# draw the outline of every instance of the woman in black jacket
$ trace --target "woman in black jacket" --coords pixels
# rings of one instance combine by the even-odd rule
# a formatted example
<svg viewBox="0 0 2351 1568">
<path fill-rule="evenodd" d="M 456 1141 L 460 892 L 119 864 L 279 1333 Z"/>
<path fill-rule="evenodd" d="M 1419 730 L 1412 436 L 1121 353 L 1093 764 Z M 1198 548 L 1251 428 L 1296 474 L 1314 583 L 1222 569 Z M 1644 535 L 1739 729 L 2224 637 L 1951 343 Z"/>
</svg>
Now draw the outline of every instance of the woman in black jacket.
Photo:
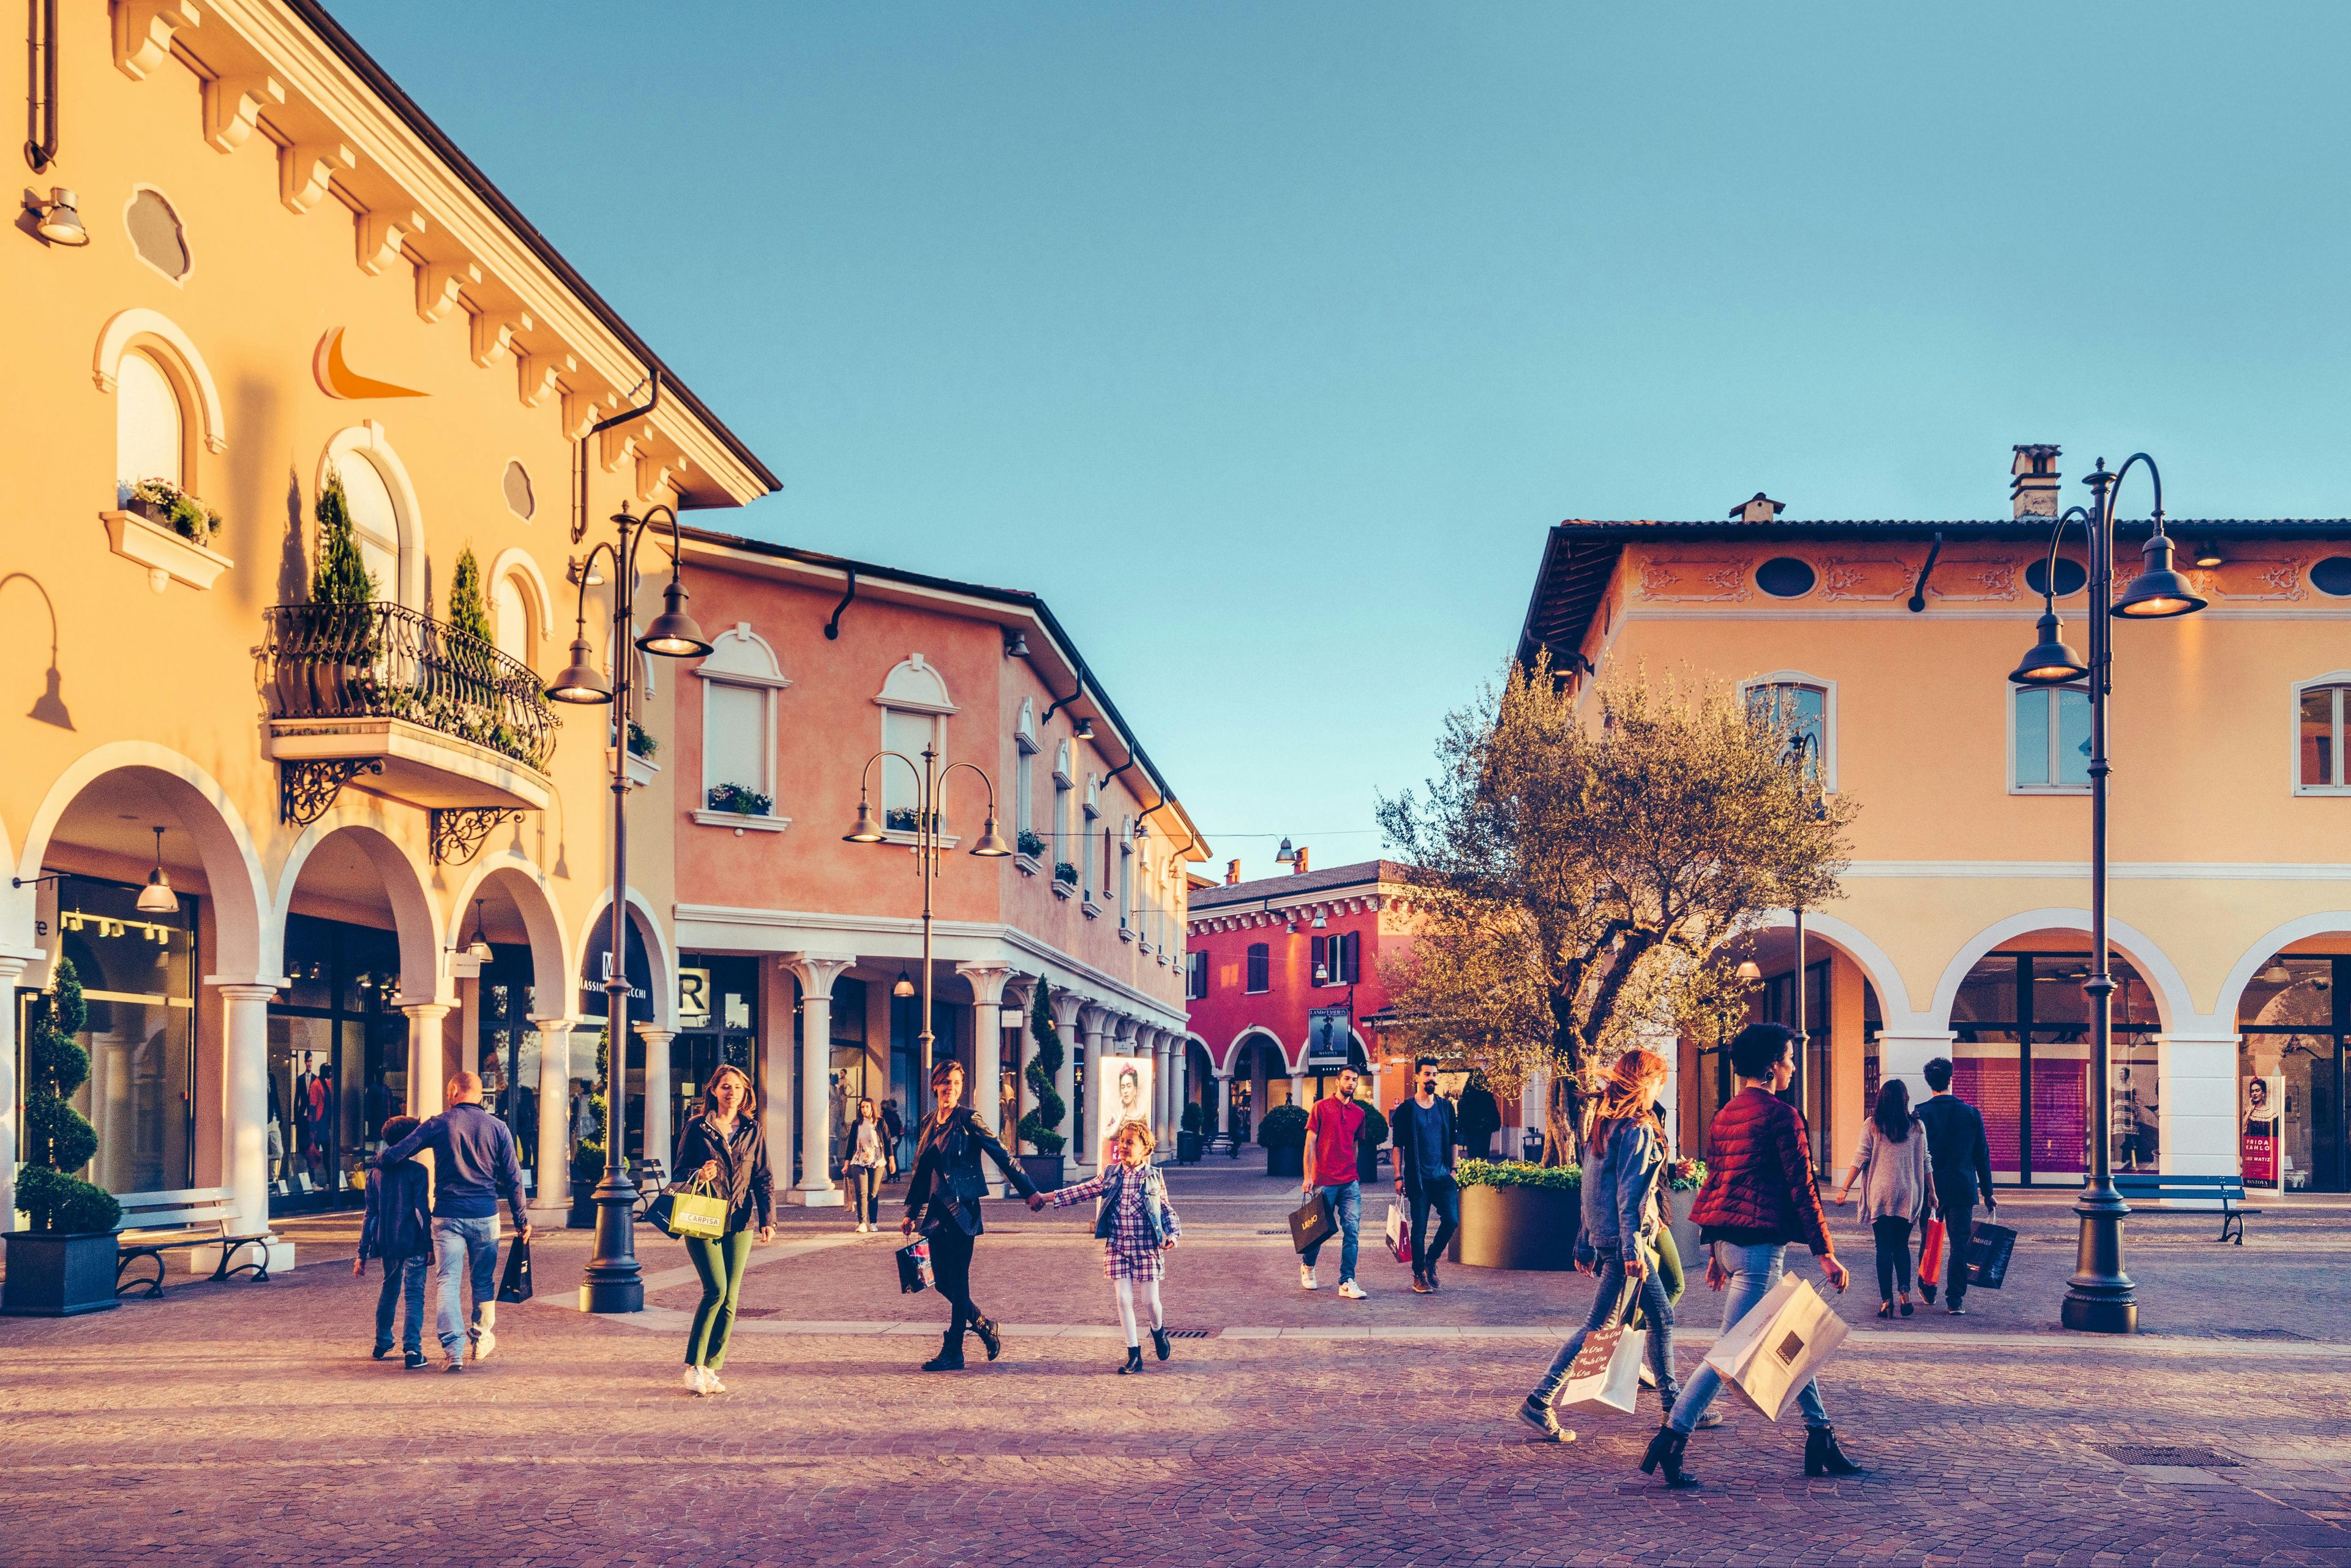
<svg viewBox="0 0 2351 1568">
<path fill-rule="evenodd" d="M 756 1093 L 747 1074 L 733 1065 L 722 1065 L 706 1083 L 702 1112 L 688 1122 L 681 1137 L 674 1166 L 688 1182 L 701 1182 L 728 1205 L 725 1234 L 716 1239 L 686 1238 L 684 1245 L 704 1287 L 686 1346 L 686 1387 L 697 1396 L 726 1392 L 719 1377 L 747 1266 L 753 1222 L 761 1244 L 772 1239 L 772 1179 L 762 1132 L 756 1114 Z"/>
<path fill-rule="evenodd" d="M 923 1364 L 923 1370 L 960 1370 L 964 1365 L 962 1343 L 967 1326 L 980 1337 L 989 1360 L 997 1359 L 1002 1347 L 997 1323 L 981 1313 L 969 1297 L 969 1271 L 975 1240 L 984 1231 L 979 1201 L 987 1193 L 981 1156 L 991 1159 L 1034 1211 L 1047 1202 L 993 1134 L 960 1101 L 965 1087 L 962 1065 L 951 1060 L 936 1063 L 929 1076 L 937 1108 L 923 1121 L 907 1192 L 907 1212 L 901 1233 L 911 1234 L 919 1227 L 927 1238 L 937 1291 L 950 1304 L 952 1316 L 938 1355 Z"/>
</svg>

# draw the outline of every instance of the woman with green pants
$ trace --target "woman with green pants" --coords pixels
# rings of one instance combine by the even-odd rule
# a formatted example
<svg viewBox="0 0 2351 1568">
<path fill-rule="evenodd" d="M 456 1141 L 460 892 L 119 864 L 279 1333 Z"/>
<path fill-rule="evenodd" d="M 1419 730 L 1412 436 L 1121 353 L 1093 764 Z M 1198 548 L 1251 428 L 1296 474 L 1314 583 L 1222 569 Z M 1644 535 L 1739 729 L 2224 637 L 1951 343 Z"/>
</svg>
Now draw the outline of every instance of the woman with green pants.
<svg viewBox="0 0 2351 1568">
<path fill-rule="evenodd" d="M 719 1238 L 686 1238 L 685 1246 L 704 1288 L 687 1343 L 685 1385 L 697 1397 L 726 1392 L 718 1376 L 737 1305 L 755 1223 L 758 1241 L 764 1243 L 772 1238 L 772 1180 L 750 1080 L 739 1068 L 726 1064 L 716 1071 L 706 1085 L 701 1112 L 688 1122 L 680 1140 L 674 1168 L 705 1186 L 728 1206 L 726 1229 Z"/>
</svg>

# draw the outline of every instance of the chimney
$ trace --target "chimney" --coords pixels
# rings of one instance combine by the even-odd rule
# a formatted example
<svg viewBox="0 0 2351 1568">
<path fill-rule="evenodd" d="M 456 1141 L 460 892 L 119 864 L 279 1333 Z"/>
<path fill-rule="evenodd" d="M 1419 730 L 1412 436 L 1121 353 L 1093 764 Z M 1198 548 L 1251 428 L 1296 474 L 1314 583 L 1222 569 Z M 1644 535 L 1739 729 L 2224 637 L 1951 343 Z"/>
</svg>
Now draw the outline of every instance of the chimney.
<svg viewBox="0 0 2351 1568">
<path fill-rule="evenodd" d="M 1789 508 L 1786 501 L 1776 501 L 1758 489 L 1753 500 L 1740 502 L 1730 509 L 1730 521 L 1737 523 L 1769 523 Z"/>
<path fill-rule="evenodd" d="M 1227 872 L 1224 880 L 1224 885 L 1229 886 L 1238 885 L 1242 879 L 1240 871 L 1241 862 L 1238 859 L 1228 860 Z"/>
<path fill-rule="evenodd" d="M 1305 846 L 1300 846 L 1296 848 L 1293 870 L 1294 874 L 1304 874 L 1309 869 L 1309 849 Z"/>
<path fill-rule="evenodd" d="M 2014 518 L 2054 518 L 2058 514 L 2060 476 L 2054 464 L 2062 450 L 2055 444 L 2032 444 L 2013 446 L 2011 497 Z"/>
</svg>

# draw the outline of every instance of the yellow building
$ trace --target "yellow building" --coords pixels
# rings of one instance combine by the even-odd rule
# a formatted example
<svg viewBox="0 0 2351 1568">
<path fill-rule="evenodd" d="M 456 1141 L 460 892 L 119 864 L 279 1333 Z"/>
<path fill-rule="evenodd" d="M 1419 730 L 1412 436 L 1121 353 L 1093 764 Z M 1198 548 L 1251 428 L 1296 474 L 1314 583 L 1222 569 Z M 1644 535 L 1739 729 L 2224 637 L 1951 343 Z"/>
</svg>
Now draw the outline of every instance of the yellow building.
<svg viewBox="0 0 2351 1568">
<path fill-rule="evenodd" d="M 2351 869 L 2334 851 L 2351 808 L 2343 759 L 2351 520 L 2170 522 L 2207 610 L 2179 621 L 2116 622 L 2111 726 L 2116 1051 L 2103 1105 L 2092 1095 L 2085 998 L 2089 830 L 2085 691 L 2012 688 L 2006 677 L 2035 638 L 2050 529 L 2061 500 L 2056 447 L 2016 447 L 2007 518 L 1951 521 L 1801 521 L 1760 494 L 1719 522 L 1564 521 L 1551 531 L 1519 648 L 1522 659 L 1543 648 L 1583 690 L 1640 668 L 1727 684 L 1787 716 L 1812 738 L 1822 787 L 1861 802 L 1842 900 L 1808 913 L 1811 1114 L 1826 1166 L 1844 1168 L 1880 1078 L 1917 1079 L 1930 1057 L 1953 1059 L 1957 1090 L 1984 1110 L 2001 1181 L 2078 1185 L 2095 1113 L 2110 1117 L 2116 1167 L 2213 1176 L 2240 1169 L 2240 1103 L 2249 1079 L 2284 1079 L 2286 1183 L 2337 1191 L 2351 1184 L 2343 1070 L 2351 1030 Z M 1729 1082 L 1723 1063 L 1684 1047 L 1677 1089 L 1682 1141 L 1694 1148 Z M 1792 916 L 1785 912 L 1756 942 L 1768 1015 L 1788 1021 L 1794 1003 Z M 2077 631 L 2086 612 L 2079 531 L 2071 531 L 2056 572 L 2057 607 Z M 2116 576 L 2128 580 L 2148 526 L 2122 524 Z"/>
<path fill-rule="evenodd" d="M 0 380 L 0 479 L 8 523 L 0 575 L 0 847 L 20 883 L 0 887 L 0 1225 L 9 1225 L 20 1098 L 16 1034 L 60 955 L 72 956 L 89 997 L 88 1114 L 100 1134 L 92 1177 L 120 1194 L 226 1186 L 243 1215 L 341 1201 L 389 1113 L 438 1109 L 444 1073 L 478 1066 L 531 1148 L 567 1145 L 568 1082 L 592 1073 L 602 965 L 609 832 L 609 709 L 551 713 L 539 682 L 565 661 L 575 517 L 602 521 L 620 506 L 734 507 L 776 487 L 768 473 L 326 14 L 309 0 L 71 0 L 54 36 L 9 57 L 10 89 L 37 106 L 35 195 L 0 252 L 9 374 Z M 308 604 L 320 534 L 314 513 L 336 476 L 378 592 L 363 611 Z M 630 900 L 649 943 L 673 899 L 667 852 L 645 858 Z M 466 551 L 479 569 L 487 638 L 451 625 L 451 592 Z M 649 997 L 650 1024 L 675 1029 L 674 993 Z M 650 412 L 582 442 L 593 424 L 650 402 Z"/>
</svg>

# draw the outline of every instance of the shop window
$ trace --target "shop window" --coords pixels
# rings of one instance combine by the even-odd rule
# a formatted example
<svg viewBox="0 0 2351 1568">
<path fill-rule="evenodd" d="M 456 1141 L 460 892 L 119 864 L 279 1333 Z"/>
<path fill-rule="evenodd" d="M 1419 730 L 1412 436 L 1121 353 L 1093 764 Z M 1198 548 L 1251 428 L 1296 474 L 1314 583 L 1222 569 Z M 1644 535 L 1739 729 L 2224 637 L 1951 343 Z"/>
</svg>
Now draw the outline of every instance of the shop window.
<svg viewBox="0 0 2351 1568">
<path fill-rule="evenodd" d="M 2088 691 L 2077 686 L 2010 688 L 2011 714 L 2011 793 L 2085 793 L 2089 788 L 2090 702 Z"/>
<path fill-rule="evenodd" d="M 357 1205 L 360 1199 L 366 1162 L 380 1147 L 382 1124 L 404 1111 L 407 1096 L 407 1019 L 392 1003 L 401 988 L 398 938 L 393 931 L 289 914 L 286 935 L 286 966 L 290 983 L 268 1007 L 268 1065 L 272 1113 L 282 1121 L 272 1172 L 273 1213 Z M 529 1051 L 522 1082 L 536 1087 L 536 1052 Z M 536 1121 L 532 1120 L 522 1153 L 536 1160 Z"/>
<path fill-rule="evenodd" d="M 1267 943 L 1249 944 L 1246 955 L 1247 977 L 1245 989 L 1248 994 L 1259 994 L 1270 990 L 1270 950 Z"/>
<path fill-rule="evenodd" d="M 1750 719 L 1780 730 L 1785 737 L 1786 755 L 1791 763 L 1799 760 L 1813 786 L 1828 793 L 1836 792 L 1834 684 L 1776 674 L 1747 683 L 1742 689 Z"/>
<path fill-rule="evenodd" d="M 2351 958 L 2325 956 L 2294 957 L 2276 956 L 2249 981 L 2239 1005 L 2239 1145 L 2242 1176 L 2248 1186 L 2340 1192 L 2351 1186 Z"/>
<path fill-rule="evenodd" d="M 2296 794 L 2351 794 L 2351 781 L 2346 781 L 2344 753 L 2346 694 L 2351 691 L 2351 684 L 2312 684 L 2296 689 Z"/>
<path fill-rule="evenodd" d="M 145 915 L 137 911 L 138 886 L 68 875 L 58 888 L 57 949 L 77 969 L 86 1008 L 84 1028 L 75 1039 L 89 1056 L 89 1076 L 72 1103 L 98 1132 L 97 1152 L 81 1176 L 117 1195 L 177 1190 L 193 1186 L 194 1111 L 198 1043 L 195 1021 L 194 900 L 183 896 L 177 912 Z"/>
<path fill-rule="evenodd" d="M 116 369 L 117 464 L 117 505 L 128 506 L 135 485 L 144 479 L 162 480 L 176 489 L 185 489 L 185 426 L 180 395 L 172 382 L 154 359 L 141 351 L 124 353 Z"/>
<path fill-rule="evenodd" d="M 1952 1010 L 1954 1092 L 1983 1114 L 1996 1180 L 2026 1183 L 2055 1178 L 2059 1186 L 2077 1183 L 2088 1168 L 2091 1129 L 2091 1020 L 2083 983 L 2091 974 L 2086 953 L 2001 953 L 1980 958 L 1961 985 Z M 2109 968 L 2117 987 L 2113 998 L 2113 1045 L 2106 1107 L 2115 1166 L 2123 1170 L 2160 1168 L 2158 1026 L 2153 992 L 2133 966 L 2119 953 L 2110 955 Z"/>
<path fill-rule="evenodd" d="M 680 1031 L 671 1043 L 670 1082 L 673 1137 L 678 1136 L 698 1107 L 710 1078 L 722 1064 L 735 1066 L 761 1086 L 761 1100 L 780 1091 L 785 1075 L 775 1068 L 781 1050 L 772 1045 L 768 1054 L 769 1074 L 763 1082 L 758 1061 L 760 960 L 750 956 L 688 953 L 680 957 L 680 972 L 686 981 L 677 1019 Z M 856 984 L 843 977 L 834 987 L 835 1017 L 838 1021 L 845 990 Z M 660 1153 L 665 1167 L 674 1164 L 674 1149 Z M 689 1010 L 684 999 L 698 1000 L 699 1010 Z M 789 1117 L 798 1138 L 799 1117 Z M 632 947 L 636 946 L 636 933 L 632 929 Z"/>
</svg>

